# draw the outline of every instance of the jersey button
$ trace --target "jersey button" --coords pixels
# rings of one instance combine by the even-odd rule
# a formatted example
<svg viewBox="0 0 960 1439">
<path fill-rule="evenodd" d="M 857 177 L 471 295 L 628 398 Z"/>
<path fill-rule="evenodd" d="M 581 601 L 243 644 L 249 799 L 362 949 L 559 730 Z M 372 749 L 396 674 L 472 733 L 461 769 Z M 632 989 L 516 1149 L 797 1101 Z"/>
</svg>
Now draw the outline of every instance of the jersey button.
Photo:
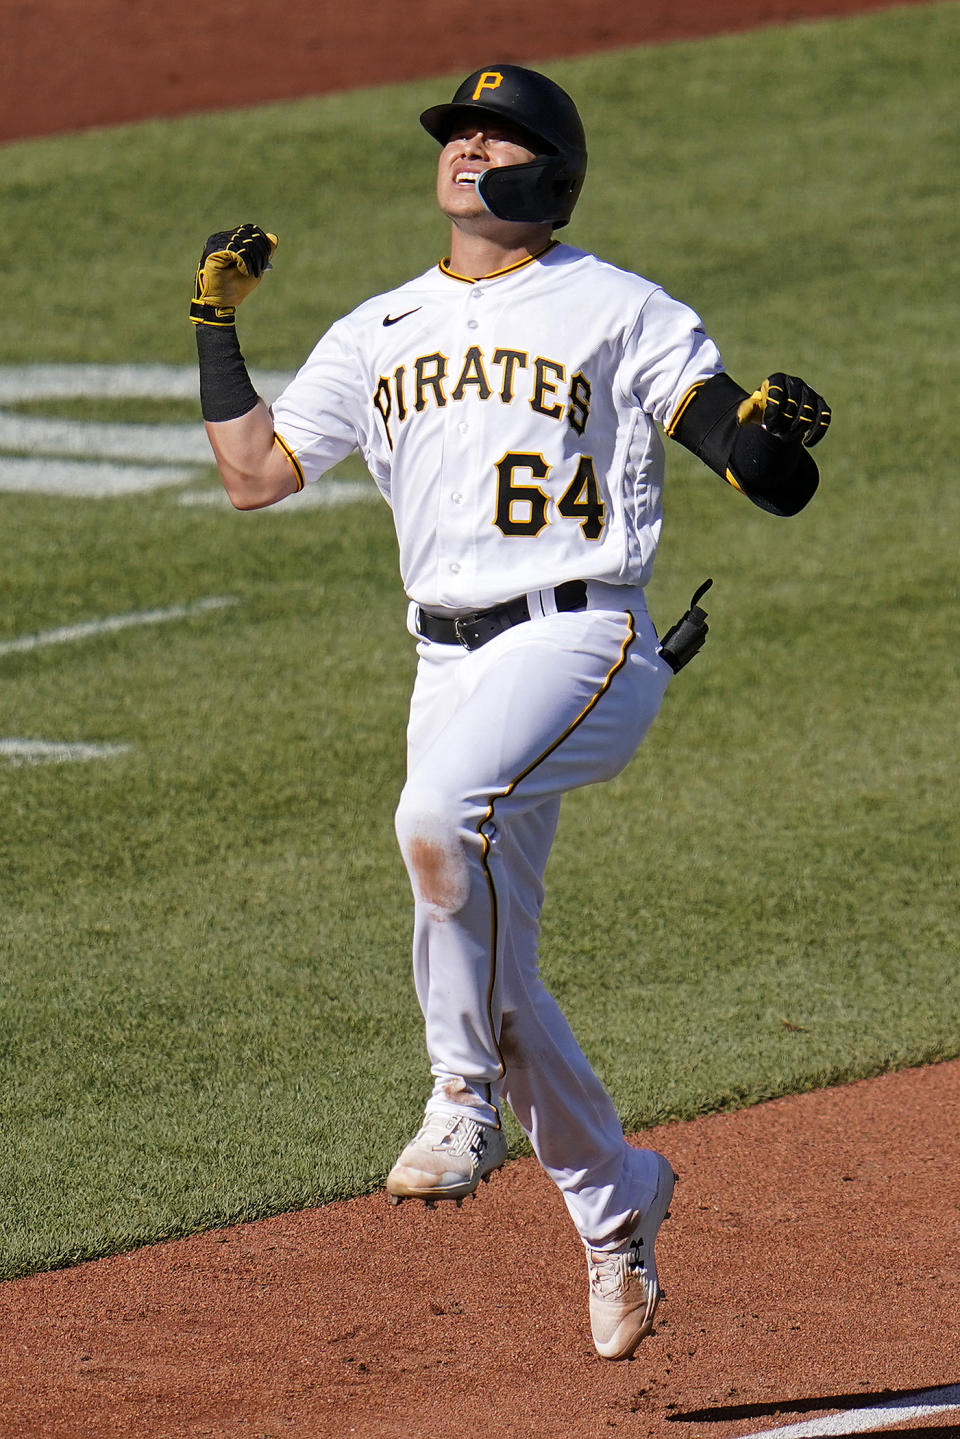
<svg viewBox="0 0 960 1439">
<path fill-rule="evenodd" d="M 456 505 L 460 505 L 463 500 L 463 495 L 459 492 L 453 492 L 451 495 L 452 502 Z"/>
<path fill-rule="evenodd" d="M 470 319 L 467 323 L 467 327 L 472 330 L 475 330 L 479 328 L 479 322 L 474 319 Z"/>
<path fill-rule="evenodd" d="M 461 421 L 458 425 L 458 430 L 462 435 L 466 435 L 469 431 L 469 423 L 465 421 Z"/>
<path fill-rule="evenodd" d="M 456 562 L 452 562 L 449 566 L 450 572 L 454 574 L 458 574 L 461 568 L 460 564 Z"/>
</svg>

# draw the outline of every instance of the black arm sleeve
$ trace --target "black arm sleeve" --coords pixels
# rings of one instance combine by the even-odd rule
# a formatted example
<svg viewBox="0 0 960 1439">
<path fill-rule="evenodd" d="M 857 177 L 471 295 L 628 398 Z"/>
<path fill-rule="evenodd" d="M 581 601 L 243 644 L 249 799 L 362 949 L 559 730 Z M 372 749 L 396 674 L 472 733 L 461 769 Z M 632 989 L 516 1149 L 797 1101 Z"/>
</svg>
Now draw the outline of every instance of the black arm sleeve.
<svg viewBox="0 0 960 1439">
<path fill-rule="evenodd" d="M 201 409 L 204 421 L 220 422 L 240 417 L 254 408 L 259 398 L 249 377 L 235 328 L 231 325 L 220 327 L 197 323 L 196 332 L 199 365 Z"/>
<path fill-rule="evenodd" d="M 683 400 L 667 432 L 711 469 L 743 493 L 757 506 L 778 516 L 791 516 L 803 509 L 815 493 L 820 479 L 817 466 L 801 443 L 787 443 L 767 434 L 758 424 L 739 425 L 736 410 L 749 393 L 723 372 L 694 387 Z"/>
</svg>

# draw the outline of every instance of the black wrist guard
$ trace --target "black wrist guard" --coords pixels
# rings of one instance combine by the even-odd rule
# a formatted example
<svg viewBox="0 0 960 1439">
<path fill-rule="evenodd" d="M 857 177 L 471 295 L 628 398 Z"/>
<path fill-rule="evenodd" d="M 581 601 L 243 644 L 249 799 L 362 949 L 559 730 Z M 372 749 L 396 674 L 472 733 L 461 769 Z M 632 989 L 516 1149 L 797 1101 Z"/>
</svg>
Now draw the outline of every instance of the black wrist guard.
<svg viewBox="0 0 960 1439">
<path fill-rule="evenodd" d="M 795 515 L 810 501 L 820 480 L 816 464 L 798 439 L 794 442 L 776 438 L 756 424 L 741 425 L 737 413 L 748 393 L 726 374 L 721 372 L 690 390 L 666 432 L 763 510 L 781 516 Z"/>
<path fill-rule="evenodd" d="M 195 328 L 199 363 L 201 409 L 204 421 L 221 422 L 241 417 L 255 407 L 259 399 L 248 374 L 234 325 L 213 327 L 199 323 Z"/>
<path fill-rule="evenodd" d="M 189 316 L 192 322 L 197 325 L 207 325 L 219 328 L 227 328 L 234 327 L 236 322 L 236 307 L 221 308 L 196 300 L 192 300 L 189 309 Z"/>
<path fill-rule="evenodd" d="M 802 444 L 788 444 L 772 436 L 759 426 L 752 424 L 737 430 L 726 478 L 744 493 L 758 507 L 779 516 L 786 517 L 795 515 L 809 503 L 818 488 L 819 474 L 817 465 Z"/>
</svg>

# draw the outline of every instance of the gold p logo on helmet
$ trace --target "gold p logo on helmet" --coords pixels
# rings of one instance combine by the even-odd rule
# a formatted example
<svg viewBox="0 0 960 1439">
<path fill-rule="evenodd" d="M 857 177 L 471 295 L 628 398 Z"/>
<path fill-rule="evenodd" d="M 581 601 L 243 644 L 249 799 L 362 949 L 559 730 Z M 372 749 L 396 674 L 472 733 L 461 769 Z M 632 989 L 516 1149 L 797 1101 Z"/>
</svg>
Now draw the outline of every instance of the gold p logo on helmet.
<svg viewBox="0 0 960 1439">
<path fill-rule="evenodd" d="M 475 101 L 479 100 L 484 90 L 496 90 L 503 83 L 503 78 L 502 73 L 498 72 L 489 71 L 482 73 L 479 79 L 471 98 Z"/>
</svg>

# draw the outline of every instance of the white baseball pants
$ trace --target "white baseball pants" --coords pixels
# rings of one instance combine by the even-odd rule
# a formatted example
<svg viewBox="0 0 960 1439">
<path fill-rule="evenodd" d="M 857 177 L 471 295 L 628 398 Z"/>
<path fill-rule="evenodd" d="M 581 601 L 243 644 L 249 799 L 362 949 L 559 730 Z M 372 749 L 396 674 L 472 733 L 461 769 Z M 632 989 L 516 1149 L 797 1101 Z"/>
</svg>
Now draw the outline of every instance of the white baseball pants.
<svg viewBox="0 0 960 1439">
<path fill-rule="evenodd" d="M 421 640 L 408 729 L 408 776 L 396 814 L 397 835 L 414 893 L 414 974 L 435 1085 L 430 1105 L 499 1125 L 499 1102 L 509 1102 L 544 1169 L 558 1185 L 579 1235 L 592 1249 L 615 1248 L 653 1197 L 657 1171 L 650 1152 L 628 1146 L 612 1101 L 594 1074 L 562 1014 L 539 977 L 538 944 L 544 873 L 557 825 L 561 798 L 567 790 L 613 777 L 627 765 L 656 715 L 672 671 L 656 653 L 657 638 L 641 590 L 590 584 L 586 611 L 550 614 L 516 625 L 475 651 Z"/>
</svg>

